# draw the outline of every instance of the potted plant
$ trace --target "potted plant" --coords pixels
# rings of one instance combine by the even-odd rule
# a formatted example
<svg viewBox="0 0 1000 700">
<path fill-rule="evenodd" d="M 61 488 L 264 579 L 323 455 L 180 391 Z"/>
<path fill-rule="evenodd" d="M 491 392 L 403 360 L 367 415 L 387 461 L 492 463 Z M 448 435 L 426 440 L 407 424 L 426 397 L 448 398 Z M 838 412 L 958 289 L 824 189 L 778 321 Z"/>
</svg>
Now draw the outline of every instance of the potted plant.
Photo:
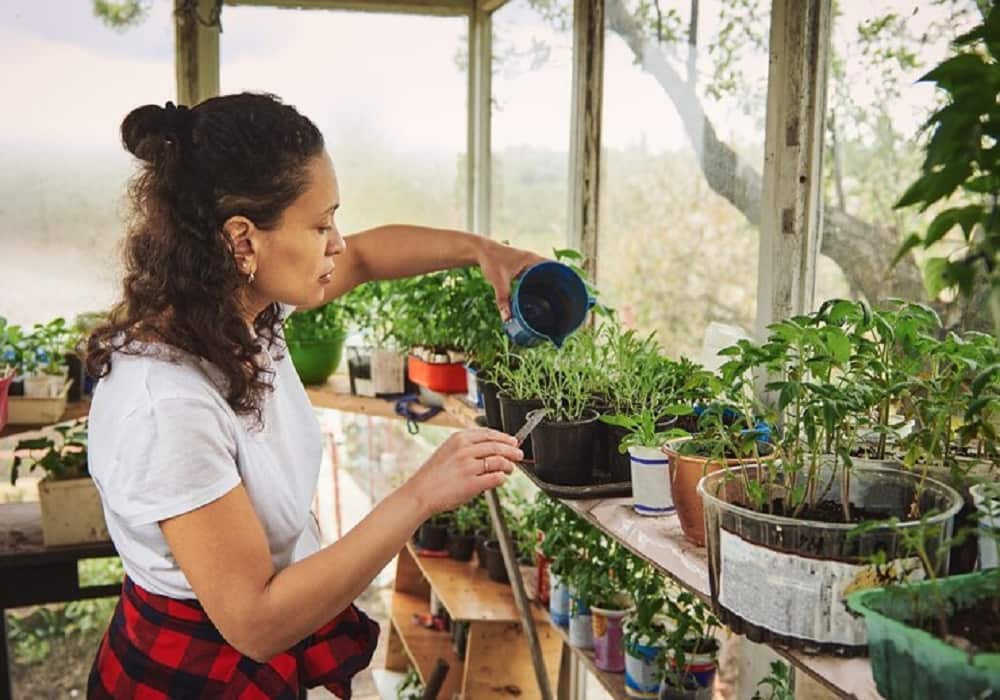
<svg viewBox="0 0 1000 700">
<path fill-rule="evenodd" d="M 543 391 L 543 374 L 545 370 L 544 352 L 549 352 L 549 348 L 537 348 L 520 353 L 514 351 L 508 343 L 505 347 L 501 360 L 496 365 L 497 380 L 500 390 L 498 394 L 503 432 L 513 435 L 522 427 L 529 412 L 542 407 L 541 395 Z M 526 461 L 534 458 L 532 436 L 530 435 L 520 444 Z"/>
<path fill-rule="evenodd" d="M 540 392 L 535 396 L 547 411 L 546 416 L 532 432 L 532 448 L 537 478 L 552 484 L 565 485 L 585 485 L 594 483 L 593 460 L 599 415 L 590 405 L 592 380 L 595 368 L 589 361 L 589 351 L 593 336 L 592 332 L 585 329 L 568 338 L 561 349 L 539 348 L 534 351 L 531 361 L 539 364 Z M 530 360 L 524 359 L 521 364 L 528 364 Z"/>
<path fill-rule="evenodd" d="M 573 546 L 576 528 L 582 527 L 579 517 L 562 504 L 544 497 L 553 504 L 543 521 L 540 517 L 539 527 L 542 534 L 539 544 L 540 555 L 547 560 L 548 590 L 548 600 L 550 617 L 555 624 L 564 627 L 568 626 L 570 609 L 569 588 L 562 576 L 571 564 L 570 560 L 574 554 Z"/>
<path fill-rule="evenodd" d="M 772 325 L 767 342 L 759 346 L 745 340 L 721 352 L 730 358 L 721 369 L 723 385 L 744 389 L 733 393 L 738 413 L 752 431 L 755 416 L 764 416 L 769 424 L 783 424 L 782 432 L 773 436 L 780 466 L 769 467 L 764 461 L 707 474 L 698 484 L 704 507 L 713 603 L 724 624 L 756 641 L 784 644 L 809 651 L 859 654 L 865 650 L 865 628 L 847 613 L 842 601 L 847 593 L 887 575 L 864 560 L 866 553 L 883 549 L 895 575 L 904 575 L 896 529 L 873 529 L 856 538 L 848 536 L 860 521 L 898 517 L 903 528 L 917 526 L 923 516 L 940 525 L 940 537 L 950 537 L 953 517 L 962 504 L 956 491 L 923 475 L 877 465 L 860 464 L 850 456 L 876 393 L 859 369 L 865 359 L 833 313 L 835 306 L 825 305 L 817 314 L 792 318 Z M 772 406 L 754 404 L 752 390 L 758 370 L 772 378 L 766 385 L 776 399 Z M 784 572 L 779 580 L 767 574 L 776 570 Z M 947 561 L 934 563 L 946 570 Z"/>
<path fill-rule="evenodd" d="M 685 358 L 676 361 L 663 357 L 653 335 L 643 338 L 610 319 L 600 326 L 597 333 L 601 340 L 601 355 L 594 364 L 605 371 L 597 374 L 596 390 L 605 431 L 602 448 L 594 455 L 601 462 L 594 469 L 607 470 L 610 482 L 630 481 L 632 473 L 627 450 L 620 443 L 630 429 L 608 418 L 612 416 L 634 417 L 646 413 L 654 414 L 659 432 L 664 432 L 676 424 L 678 415 L 689 415 L 714 376 Z"/>
<path fill-rule="evenodd" d="M 294 366 L 303 384 L 311 385 L 322 384 L 336 371 L 341 359 L 346 332 L 337 303 L 331 302 L 314 309 L 293 312 L 285 322 L 284 337 Z"/>
<path fill-rule="evenodd" d="M 627 433 L 619 442 L 619 450 L 628 452 L 631 465 L 631 478 L 633 493 L 633 508 L 638 514 L 654 516 L 670 514 L 674 509 L 667 459 L 659 448 L 669 440 L 689 435 L 685 431 L 672 428 L 662 431 L 658 416 L 647 410 L 632 416 L 606 416 L 602 419 L 610 425 L 624 429 Z M 690 406 L 665 406 L 662 410 L 663 415 L 684 415 L 692 410 Z"/>
<path fill-rule="evenodd" d="M 408 307 L 405 294 L 401 290 L 404 280 L 379 280 L 361 284 L 338 301 L 351 322 L 358 330 L 362 339 L 363 347 L 348 347 L 348 369 L 352 393 L 359 395 L 376 396 L 401 394 L 405 392 L 405 355 L 397 327 L 399 320 L 413 311 Z"/>
<path fill-rule="evenodd" d="M 569 643 L 573 646 L 588 649 L 593 648 L 593 622 L 588 602 L 581 596 L 580 589 L 586 589 L 591 572 L 589 561 L 600 549 L 600 533 L 591 525 L 574 513 L 567 512 L 562 526 L 557 529 L 550 544 L 553 555 L 550 565 L 552 580 L 552 591 L 550 595 L 550 613 L 556 603 L 562 603 L 561 591 L 565 588 L 567 608 L 565 622 L 568 627 Z M 552 617 L 557 624 L 562 624 L 561 610 L 557 609 Z"/>
<path fill-rule="evenodd" d="M 21 440 L 16 445 L 11 471 L 11 485 L 15 484 L 23 467 L 28 466 L 30 471 L 40 467 L 47 473 L 38 486 L 42 517 L 43 540 L 46 546 L 52 546 L 105 541 L 109 539 L 100 497 L 87 469 L 87 420 L 82 419 L 69 424 L 54 427 L 55 435 Z"/>
<path fill-rule="evenodd" d="M 901 698 L 984 697 L 1000 692 L 1000 568 L 939 579 L 934 561 L 946 555 L 950 542 L 929 535 L 927 531 L 939 531 L 942 527 L 925 518 L 920 528 L 902 529 L 898 520 L 865 523 L 858 531 L 881 527 L 895 528 L 907 549 L 920 563 L 926 578 L 921 581 L 905 581 L 853 593 L 848 599 L 849 609 L 863 617 L 867 630 L 873 676 L 879 692 L 889 700 Z"/>
<path fill-rule="evenodd" d="M 778 454 L 766 441 L 766 425 L 748 429 L 730 408 L 722 404 L 714 403 L 702 408 L 698 421 L 698 431 L 693 437 L 677 437 L 663 445 L 662 450 L 669 460 L 669 488 L 682 530 L 686 538 L 700 547 L 705 547 L 704 515 L 701 498 L 697 492 L 697 483 L 707 474 L 742 464 L 762 464 L 772 462 Z"/>
<path fill-rule="evenodd" d="M 454 510 L 454 516 L 447 534 L 447 547 L 450 557 L 458 561 L 466 562 L 471 560 L 475 547 L 475 532 L 483 527 L 478 509 L 471 504 L 465 504 Z"/>
<path fill-rule="evenodd" d="M 665 640 L 665 650 L 662 667 L 663 673 L 659 696 L 661 700 L 709 700 L 712 696 L 712 689 L 720 646 L 714 634 L 720 623 L 708 607 L 687 590 L 666 598 L 667 614 L 672 623 Z"/>
<path fill-rule="evenodd" d="M 21 360 L 25 386 L 24 397 L 44 399 L 56 398 L 65 393 L 68 368 L 64 357 L 69 331 L 63 318 L 56 318 L 44 324 L 35 324 L 30 332 L 22 336 L 22 347 Z"/>
<path fill-rule="evenodd" d="M 420 548 L 430 551 L 445 551 L 447 546 L 448 531 L 454 521 L 454 511 L 445 511 L 447 512 L 436 513 L 422 523 L 417 533 L 417 543 Z"/>
<path fill-rule="evenodd" d="M 625 667 L 624 636 L 623 626 L 626 618 L 633 609 L 632 601 L 625 590 L 627 575 L 627 561 L 623 547 L 617 542 L 602 536 L 601 546 L 595 550 L 589 563 L 589 575 L 577 579 L 578 595 L 589 603 L 593 633 L 594 657 L 595 666 L 600 670 L 611 672 L 623 672 Z"/>
<path fill-rule="evenodd" d="M 661 675 L 660 669 L 661 658 L 664 654 L 669 625 L 663 613 L 666 601 L 662 577 L 650 564 L 629 553 L 629 592 L 635 605 L 627 619 L 624 628 L 625 656 L 625 690 L 630 697 L 648 699 L 658 698 Z"/>
</svg>

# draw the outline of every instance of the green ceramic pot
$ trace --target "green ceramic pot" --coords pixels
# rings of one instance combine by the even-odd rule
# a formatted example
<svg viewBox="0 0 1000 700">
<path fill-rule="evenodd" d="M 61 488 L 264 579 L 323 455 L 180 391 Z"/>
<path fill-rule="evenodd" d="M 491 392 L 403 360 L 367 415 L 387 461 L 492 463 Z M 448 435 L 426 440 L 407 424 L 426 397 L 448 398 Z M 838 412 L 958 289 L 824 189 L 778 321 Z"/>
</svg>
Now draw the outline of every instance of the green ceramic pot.
<svg viewBox="0 0 1000 700">
<path fill-rule="evenodd" d="M 336 370 L 340 363 L 347 331 L 342 331 L 332 339 L 324 340 L 295 341 L 289 340 L 287 343 L 293 364 L 304 385 L 323 384 Z"/>
<path fill-rule="evenodd" d="M 969 654 L 920 629 L 907 625 L 913 616 L 914 600 L 919 609 L 934 610 L 935 595 L 930 581 L 908 584 L 902 589 L 867 589 L 850 595 L 847 602 L 850 609 L 864 617 L 867 629 L 869 651 L 874 679 L 878 690 L 887 700 L 940 700 L 944 698 L 1000 697 L 1000 653 Z M 961 610 L 984 598 L 1000 597 L 1000 569 L 938 579 L 938 583 L 947 607 L 951 610 Z"/>
</svg>

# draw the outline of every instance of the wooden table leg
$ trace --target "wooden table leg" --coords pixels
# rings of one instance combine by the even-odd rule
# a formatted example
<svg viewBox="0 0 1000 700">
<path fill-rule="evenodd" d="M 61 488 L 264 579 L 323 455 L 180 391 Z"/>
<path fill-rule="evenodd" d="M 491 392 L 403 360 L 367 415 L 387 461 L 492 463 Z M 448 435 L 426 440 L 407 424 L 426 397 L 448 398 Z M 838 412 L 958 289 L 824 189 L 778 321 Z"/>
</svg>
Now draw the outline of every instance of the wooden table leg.
<svg viewBox="0 0 1000 700">
<path fill-rule="evenodd" d="M 514 599 L 528 643 L 539 689 L 542 700 L 552 700 L 552 693 L 532 612 L 529 605 L 517 559 L 517 555 L 495 490 L 487 490 L 485 495 L 512 589 Z"/>
</svg>

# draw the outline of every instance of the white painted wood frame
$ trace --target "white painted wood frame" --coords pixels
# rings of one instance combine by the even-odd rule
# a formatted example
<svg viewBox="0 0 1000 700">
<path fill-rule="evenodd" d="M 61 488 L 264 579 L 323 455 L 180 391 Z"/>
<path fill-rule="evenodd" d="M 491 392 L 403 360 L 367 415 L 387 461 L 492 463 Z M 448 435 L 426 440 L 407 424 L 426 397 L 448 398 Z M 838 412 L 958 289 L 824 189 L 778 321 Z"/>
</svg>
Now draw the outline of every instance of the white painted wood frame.
<svg viewBox="0 0 1000 700">
<path fill-rule="evenodd" d="M 772 0 L 769 70 L 758 274 L 757 308 L 755 330 L 758 340 L 764 340 L 769 323 L 812 310 L 822 211 L 822 151 L 826 82 L 831 20 L 831 0 Z"/>
<path fill-rule="evenodd" d="M 174 4 L 176 96 L 178 104 L 191 105 L 219 94 L 219 31 L 218 20 L 221 0 L 175 0 Z"/>
<path fill-rule="evenodd" d="M 492 17 L 490 13 L 474 10 L 469 15 L 467 131 L 466 226 L 468 230 L 484 235 L 491 235 L 491 204 L 492 172 L 491 143 L 492 103 Z"/>
<path fill-rule="evenodd" d="M 574 0 L 572 98 L 569 153 L 569 194 L 566 241 L 568 246 L 580 250 L 586 257 L 585 268 L 593 281 L 597 282 L 598 225 L 601 133 L 602 115 L 605 23 L 604 18 L 604 0 Z"/>
</svg>

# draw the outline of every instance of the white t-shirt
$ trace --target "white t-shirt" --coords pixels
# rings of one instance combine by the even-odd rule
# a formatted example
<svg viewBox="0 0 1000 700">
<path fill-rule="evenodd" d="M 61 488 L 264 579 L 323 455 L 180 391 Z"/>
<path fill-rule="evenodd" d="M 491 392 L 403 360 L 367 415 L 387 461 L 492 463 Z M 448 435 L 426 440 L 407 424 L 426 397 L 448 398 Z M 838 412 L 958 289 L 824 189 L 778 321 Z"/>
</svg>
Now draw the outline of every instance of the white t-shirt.
<svg viewBox="0 0 1000 700">
<path fill-rule="evenodd" d="M 172 348 L 165 357 L 165 346 L 138 344 L 144 355 L 113 354 L 111 372 L 98 383 L 91 406 L 89 424 L 89 468 L 101 496 L 109 532 L 127 573 L 140 587 L 155 593 L 184 600 L 196 597 L 170 551 L 158 522 L 211 503 L 242 483 L 265 530 L 274 566 L 279 570 L 319 549 L 319 532 L 310 512 L 322 455 L 322 434 L 313 410 L 286 350 L 281 360 L 272 359 L 274 391 L 265 395 L 262 413 L 264 430 L 254 428 L 252 417 L 237 416 L 213 382 L 219 371 L 206 361 Z"/>
</svg>

